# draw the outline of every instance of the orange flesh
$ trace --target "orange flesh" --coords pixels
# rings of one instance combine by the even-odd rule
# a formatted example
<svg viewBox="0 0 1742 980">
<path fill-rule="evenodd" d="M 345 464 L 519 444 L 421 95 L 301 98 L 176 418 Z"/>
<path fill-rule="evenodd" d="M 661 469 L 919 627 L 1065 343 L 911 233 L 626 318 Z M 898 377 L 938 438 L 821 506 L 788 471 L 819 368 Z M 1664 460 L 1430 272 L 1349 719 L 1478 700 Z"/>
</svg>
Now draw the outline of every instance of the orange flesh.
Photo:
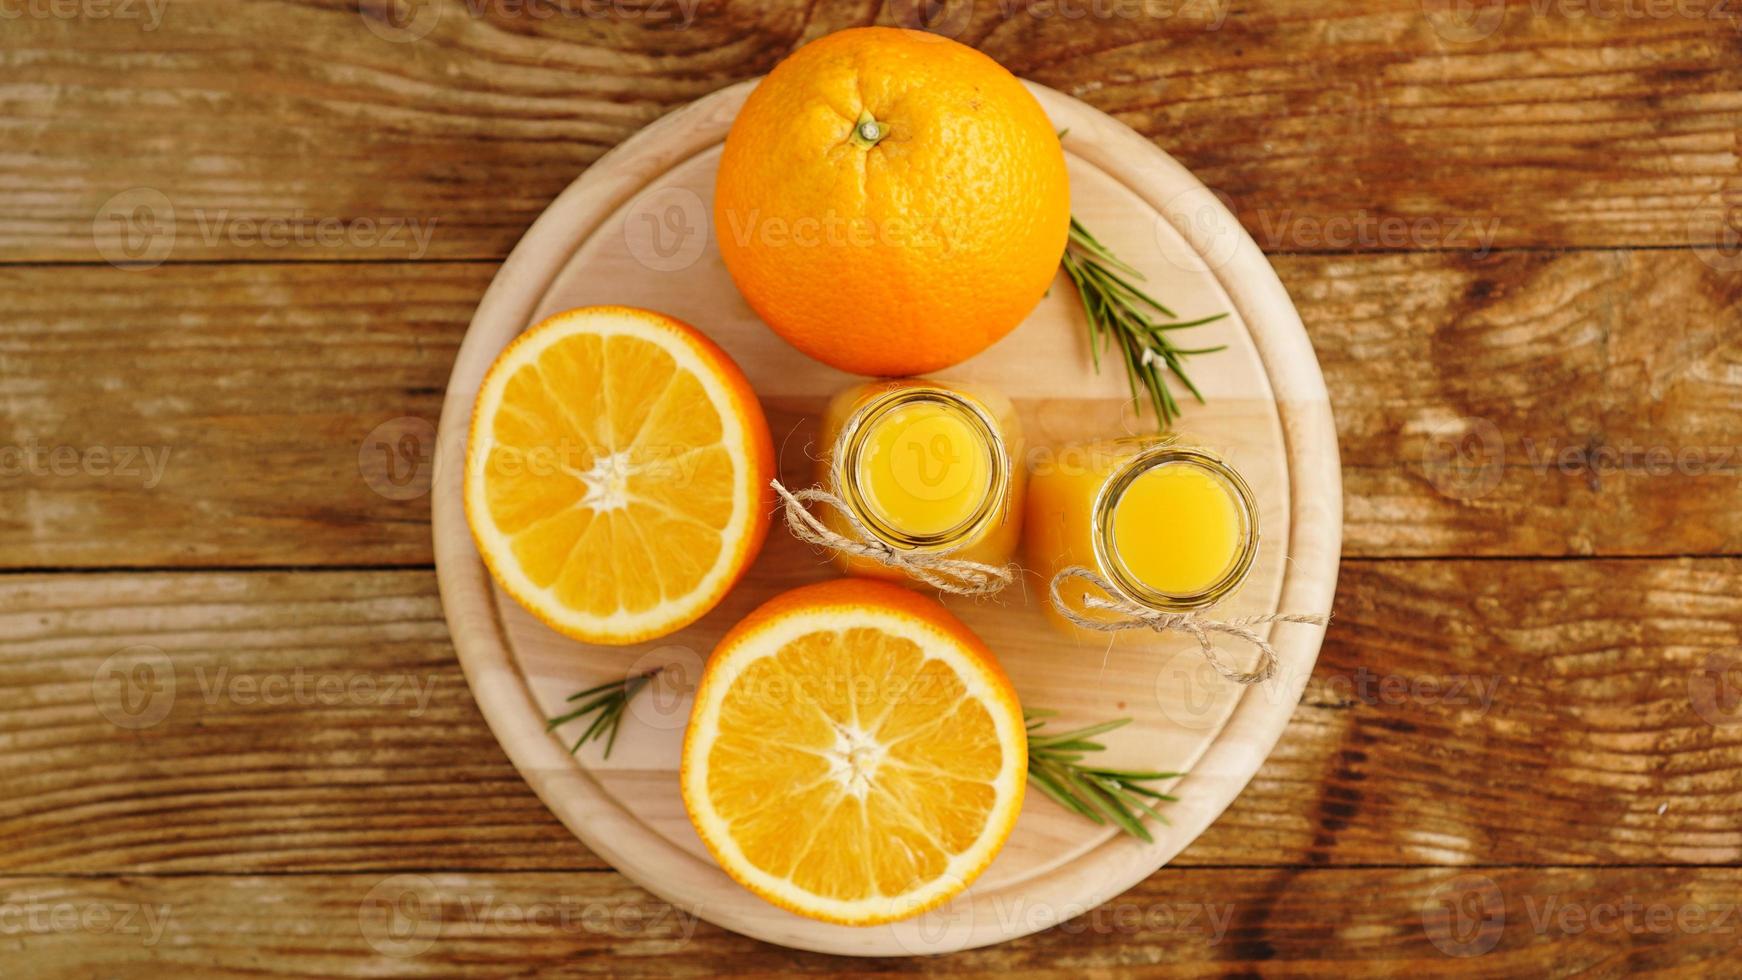
<svg viewBox="0 0 1742 980">
<path fill-rule="evenodd" d="M 992 715 L 942 660 L 926 659 L 914 642 L 867 627 L 809 633 L 749 665 L 728 690 L 721 704 L 720 733 L 709 752 L 708 794 L 748 860 L 764 872 L 785 879 L 814 894 L 842 900 L 901 895 L 943 874 L 951 858 L 969 848 L 983 831 L 996 801 L 993 785 L 1004 759 Z"/>
<path fill-rule="evenodd" d="M 718 557 L 732 510 L 734 472 L 730 455 L 722 443 L 721 420 L 698 379 L 655 344 L 637 337 L 578 335 L 557 342 L 510 378 L 491 431 L 496 441 L 489 455 L 485 498 L 491 520 L 512 542 L 513 554 L 534 585 L 554 589 L 560 603 L 595 615 L 643 611 L 693 590 Z"/>
</svg>

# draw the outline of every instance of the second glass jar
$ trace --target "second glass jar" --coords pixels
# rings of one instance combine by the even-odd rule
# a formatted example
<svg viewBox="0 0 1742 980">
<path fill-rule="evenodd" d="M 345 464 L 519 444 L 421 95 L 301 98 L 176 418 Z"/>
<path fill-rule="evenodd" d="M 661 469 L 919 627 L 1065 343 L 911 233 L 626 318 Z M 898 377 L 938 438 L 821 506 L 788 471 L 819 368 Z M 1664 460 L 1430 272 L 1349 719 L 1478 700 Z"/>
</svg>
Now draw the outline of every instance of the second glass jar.
<svg viewBox="0 0 1742 980">
<path fill-rule="evenodd" d="M 1013 558 L 1019 541 L 1026 479 L 1020 424 L 1010 400 L 986 387 L 923 379 L 867 382 L 839 392 L 831 401 L 822 420 L 818 477 L 876 539 L 904 553 L 939 555 L 1002 566 Z M 836 552 L 837 565 L 849 573 L 905 580 L 903 572 L 867 558 Z M 849 538 L 857 536 L 838 512 L 826 507 L 818 515 L 831 529 Z"/>
<path fill-rule="evenodd" d="M 1045 590 L 1058 572 L 1073 565 L 1088 568 L 1108 583 L 1116 597 L 1159 612 L 1180 612 L 1212 606 L 1240 587 L 1252 567 L 1259 541 L 1257 504 L 1244 478 L 1214 453 L 1166 438 L 1130 438 L 1071 446 L 1035 463 L 1025 521 L 1024 546 L 1026 565 L 1039 574 Z M 1074 578 L 1061 583 L 1061 599 L 1078 611 L 1090 583 Z M 1053 621 L 1069 630 L 1075 628 L 1049 606 Z"/>
</svg>

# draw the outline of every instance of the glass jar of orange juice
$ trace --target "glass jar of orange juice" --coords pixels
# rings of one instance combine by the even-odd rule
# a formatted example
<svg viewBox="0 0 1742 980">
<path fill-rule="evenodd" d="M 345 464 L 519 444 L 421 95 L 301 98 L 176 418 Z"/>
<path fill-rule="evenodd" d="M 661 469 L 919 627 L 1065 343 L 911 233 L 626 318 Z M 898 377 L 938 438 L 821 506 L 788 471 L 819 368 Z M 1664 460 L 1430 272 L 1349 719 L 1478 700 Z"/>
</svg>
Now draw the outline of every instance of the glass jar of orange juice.
<svg viewBox="0 0 1742 980">
<path fill-rule="evenodd" d="M 819 478 L 874 537 L 902 553 L 939 555 L 997 566 L 1010 562 L 1019 541 L 1026 468 L 1018 465 L 1023 449 L 1020 425 L 1011 401 L 993 390 L 948 382 L 921 379 L 868 382 L 840 392 L 831 401 L 822 420 Z M 847 573 L 900 579 L 904 573 L 868 558 L 836 552 L 836 561 Z M 858 536 L 836 510 L 826 508 L 818 517 L 835 532 L 850 538 Z"/>
<path fill-rule="evenodd" d="M 1069 447 L 1047 458 L 1034 460 L 1025 519 L 1024 551 L 1028 567 L 1042 576 L 1044 590 L 1065 567 L 1082 566 L 1100 575 L 1117 597 L 1158 612 L 1182 612 L 1211 606 L 1237 589 L 1248 575 L 1259 547 L 1258 513 L 1254 497 L 1244 478 L 1214 454 L 1167 437 L 1119 439 Z M 1082 609 L 1083 593 L 1094 586 L 1075 577 L 1062 582 L 1059 596 L 1074 609 Z M 1075 629 L 1049 605 L 1050 618 L 1068 630 Z"/>
</svg>

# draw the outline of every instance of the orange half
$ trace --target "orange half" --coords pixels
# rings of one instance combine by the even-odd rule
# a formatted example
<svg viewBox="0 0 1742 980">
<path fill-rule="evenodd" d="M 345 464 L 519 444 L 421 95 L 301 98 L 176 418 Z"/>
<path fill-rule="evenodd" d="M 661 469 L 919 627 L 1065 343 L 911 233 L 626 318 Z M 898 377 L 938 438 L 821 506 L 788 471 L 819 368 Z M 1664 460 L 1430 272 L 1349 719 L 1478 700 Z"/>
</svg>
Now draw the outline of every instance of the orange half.
<svg viewBox="0 0 1742 980">
<path fill-rule="evenodd" d="M 1025 725 L 1014 690 L 986 647 L 937 601 L 894 584 L 846 578 L 795 589 L 760 607 L 725 636 L 705 668 L 686 735 L 681 776 L 683 797 L 695 828 L 720 865 L 736 880 L 766 900 L 803 916 L 850 925 L 868 925 L 908 918 L 947 901 L 985 870 L 1011 833 L 1023 800 L 1027 762 Z"/>
<path fill-rule="evenodd" d="M 692 622 L 713 607 L 749 566 L 765 539 L 772 507 L 766 488 L 773 472 L 773 449 L 763 412 L 741 371 L 723 351 L 689 325 L 654 312 L 624 307 L 593 307 L 563 312 L 534 326 L 505 349 L 487 374 L 476 402 L 467 451 L 464 500 L 467 518 L 485 563 L 503 589 L 552 628 L 588 643 L 626 644 L 663 636 Z"/>
</svg>

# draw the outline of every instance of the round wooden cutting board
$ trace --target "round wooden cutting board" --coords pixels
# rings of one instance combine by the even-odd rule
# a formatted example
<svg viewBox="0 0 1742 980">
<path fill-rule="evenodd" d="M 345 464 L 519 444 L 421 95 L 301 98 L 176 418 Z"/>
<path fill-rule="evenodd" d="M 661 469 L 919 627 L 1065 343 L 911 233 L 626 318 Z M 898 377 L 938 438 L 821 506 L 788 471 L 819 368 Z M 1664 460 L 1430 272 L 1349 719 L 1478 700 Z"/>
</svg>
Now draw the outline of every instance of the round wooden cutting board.
<svg viewBox="0 0 1742 980">
<path fill-rule="evenodd" d="M 758 562 L 720 607 L 677 635 L 630 648 L 590 647 L 552 633 L 493 586 L 469 535 L 460 500 L 464 440 L 478 386 L 493 359 L 522 329 L 556 311 L 599 302 L 645 306 L 696 324 L 735 357 L 764 401 L 788 487 L 811 486 L 817 416 L 829 395 L 857 380 L 811 361 L 775 337 L 740 299 L 720 259 L 709 222 L 714 173 L 727 129 L 754 84 L 746 81 L 664 117 L 602 158 L 553 203 L 507 260 L 477 311 L 454 368 L 441 421 L 433 505 L 434 541 L 441 592 L 456 649 L 481 709 L 510 758 L 545 802 L 586 845 L 651 893 L 723 927 L 784 946 L 859 956 L 940 953 L 1001 941 L 1048 927 L 1107 901 L 1162 866 L 1218 816 L 1258 769 L 1282 731 L 1315 663 L 1324 630 L 1299 624 L 1273 627 L 1282 671 L 1267 684 L 1243 689 L 1217 677 L 1189 639 L 1146 633 L 1080 642 L 1051 631 L 1037 605 L 1044 586 L 1032 576 L 993 600 L 949 599 L 949 605 L 996 651 L 1027 707 L 1057 709 L 1056 724 L 1073 726 L 1128 716 L 1135 722 L 1111 736 L 1106 761 L 1120 767 L 1185 771 L 1152 845 L 1093 824 L 1031 791 L 1013 836 L 987 873 L 950 905 L 906 922 L 862 929 L 818 923 L 781 910 L 744 891 L 715 866 L 685 817 L 677 779 L 681 738 L 700 665 L 723 632 L 754 606 L 786 588 L 832 576 L 834 569 L 777 523 Z M 1030 85 L 1065 138 L 1074 212 L 1103 242 L 1146 274 L 1155 294 L 1186 319 L 1227 311 L 1228 319 L 1186 333 L 1187 346 L 1229 345 L 1190 364 L 1208 404 L 1189 403 L 1180 431 L 1221 453 L 1246 475 L 1260 501 L 1263 546 L 1249 582 L 1221 615 L 1329 610 L 1339 560 L 1342 502 L 1335 430 L 1318 364 L 1295 310 L 1268 262 L 1222 204 L 1175 161 L 1114 119 L 1058 92 Z M 1062 274 L 1043 303 L 1007 339 L 940 376 L 989 384 L 1014 398 L 1034 453 L 1087 439 L 1147 431 L 1133 410 L 1117 360 L 1096 375 L 1078 297 Z M 566 750 L 579 731 L 545 732 L 544 721 L 575 691 L 661 664 L 676 664 L 633 703 L 609 761 L 595 743 L 574 758 Z M 1229 658 L 1250 666 L 1254 651 L 1224 643 Z"/>
</svg>

